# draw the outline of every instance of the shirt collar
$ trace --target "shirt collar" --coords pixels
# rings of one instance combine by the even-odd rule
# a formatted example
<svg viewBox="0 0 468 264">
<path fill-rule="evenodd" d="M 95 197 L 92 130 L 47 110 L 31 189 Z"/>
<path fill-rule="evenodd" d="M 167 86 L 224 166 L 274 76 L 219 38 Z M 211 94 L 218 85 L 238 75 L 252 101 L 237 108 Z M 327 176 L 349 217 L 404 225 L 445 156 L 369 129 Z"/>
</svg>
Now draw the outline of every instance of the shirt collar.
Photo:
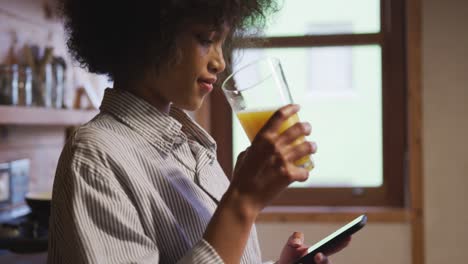
<svg viewBox="0 0 468 264">
<path fill-rule="evenodd" d="M 216 144 L 212 137 L 197 124 L 182 110 L 172 106 L 169 115 L 159 110 L 144 100 L 122 89 L 114 89 L 106 88 L 100 110 L 111 114 L 142 136 L 152 144 L 162 151 L 167 154 L 173 147 L 175 139 L 185 134 L 189 137 L 194 139 L 211 152 L 213 158 L 216 151 Z"/>
<path fill-rule="evenodd" d="M 182 125 L 181 129 L 189 138 L 194 140 L 198 142 L 209 151 L 210 158 L 215 158 L 216 148 L 216 143 L 214 139 L 189 116 L 181 109 L 175 107 L 171 107 L 170 114 L 172 117 L 179 121 Z"/>
</svg>

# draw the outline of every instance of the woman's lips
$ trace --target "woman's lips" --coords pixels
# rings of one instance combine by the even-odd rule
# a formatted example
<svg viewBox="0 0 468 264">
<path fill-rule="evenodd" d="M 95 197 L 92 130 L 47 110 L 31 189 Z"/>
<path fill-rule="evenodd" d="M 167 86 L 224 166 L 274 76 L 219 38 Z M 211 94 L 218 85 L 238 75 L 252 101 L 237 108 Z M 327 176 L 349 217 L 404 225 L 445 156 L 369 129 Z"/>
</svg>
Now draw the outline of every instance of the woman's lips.
<svg viewBox="0 0 468 264">
<path fill-rule="evenodd" d="M 207 92 L 211 92 L 213 89 L 213 84 L 208 82 L 202 81 L 200 81 L 198 82 L 201 89 Z"/>
<path fill-rule="evenodd" d="M 211 92 L 213 89 L 213 84 L 216 82 L 216 78 L 209 78 L 205 79 L 199 79 L 198 81 L 200 88 L 206 92 Z"/>
</svg>

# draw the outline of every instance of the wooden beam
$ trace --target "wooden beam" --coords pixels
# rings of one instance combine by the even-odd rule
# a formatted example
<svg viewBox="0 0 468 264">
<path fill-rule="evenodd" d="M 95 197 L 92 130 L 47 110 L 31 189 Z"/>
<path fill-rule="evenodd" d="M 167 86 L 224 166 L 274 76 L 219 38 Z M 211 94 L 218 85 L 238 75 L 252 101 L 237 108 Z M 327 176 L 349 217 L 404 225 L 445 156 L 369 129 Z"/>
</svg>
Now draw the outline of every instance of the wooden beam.
<svg viewBox="0 0 468 264">
<path fill-rule="evenodd" d="M 350 34 L 328 35 L 290 36 L 292 37 L 270 37 L 260 40 L 256 38 L 248 38 L 242 42 L 245 45 L 240 48 L 264 48 L 295 47 L 311 47 L 334 46 L 344 46 L 382 44 L 383 42 L 383 35 L 380 33 L 375 33 L 371 34 Z M 253 43 L 253 46 L 248 46 Z"/>
<path fill-rule="evenodd" d="M 311 207 L 271 206 L 263 210 L 257 219 L 257 222 L 348 222 L 353 219 L 362 214 L 366 214 L 369 222 L 377 223 L 405 223 L 411 221 L 412 217 L 411 211 L 407 209 L 384 207 L 319 207 L 315 206 Z"/>
<path fill-rule="evenodd" d="M 423 156 L 422 136 L 423 132 L 422 119 L 422 55 L 422 28 L 421 24 L 422 16 L 422 5 L 421 0 L 407 0 L 406 5 L 407 32 L 406 36 L 407 40 L 407 68 L 408 76 L 407 80 L 408 90 L 408 106 L 409 118 L 408 122 L 409 134 L 408 138 L 409 142 L 409 186 L 410 194 L 409 199 L 411 209 L 414 215 L 411 224 L 412 264 L 425 264 L 424 241 L 425 237 L 424 233 L 423 172 L 422 160 Z"/>
</svg>

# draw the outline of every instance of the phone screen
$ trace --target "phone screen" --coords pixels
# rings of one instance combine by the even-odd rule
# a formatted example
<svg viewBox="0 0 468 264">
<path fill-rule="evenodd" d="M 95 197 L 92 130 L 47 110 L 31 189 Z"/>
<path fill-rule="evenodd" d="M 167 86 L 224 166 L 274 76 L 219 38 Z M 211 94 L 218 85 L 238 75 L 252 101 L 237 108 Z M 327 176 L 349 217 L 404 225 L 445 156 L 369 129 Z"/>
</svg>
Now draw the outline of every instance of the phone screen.
<svg viewBox="0 0 468 264">
<path fill-rule="evenodd" d="M 342 227 L 312 246 L 308 248 L 307 254 L 294 263 L 297 264 L 314 263 L 314 255 L 320 252 L 324 253 L 328 250 L 330 250 L 338 243 L 342 240 L 349 236 L 350 236 L 362 228 L 366 223 L 367 219 L 366 215 L 361 215 L 349 223 Z"/>
<path fill-rule="evenodd" d="M 319 248 L 337 236 L 346 231 L 352 227 L 360 223 L 365 221 L 366 217 L 365 215 L 361 215 L 349 223 L 334 232 L 309 248 L 307 252 L 308 253 L 310 253 Z"/>
</svg>

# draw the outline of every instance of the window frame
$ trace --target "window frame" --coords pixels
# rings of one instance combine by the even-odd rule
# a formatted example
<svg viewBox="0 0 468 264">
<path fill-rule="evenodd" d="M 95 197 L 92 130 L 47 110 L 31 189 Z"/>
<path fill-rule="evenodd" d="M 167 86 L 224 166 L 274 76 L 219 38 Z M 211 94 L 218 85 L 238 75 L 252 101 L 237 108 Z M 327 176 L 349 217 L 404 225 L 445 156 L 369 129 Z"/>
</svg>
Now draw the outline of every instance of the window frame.
<svg viewBox="0 0 468 264">
<path fill-rule="evenodd" d="M 372 206 L 405 207 L 407 203 L 405 197 L 408 165 L 407 144 L 408 121 L 407 110 L 407 89 L 405 37 L 406 32 L 405 11 L 405 0 L 380 0 L 381 16 L 381 31 L 377 33 L 361 34 L 346 34 L 276 37 L 263 38 L 258 42 L 256 37 L 247 42 L 256 41 L 261 44 L 255 47 L 244 47 L 250 48 L 318 47 L 333 46 L 380 45 L 382 54 L 382 101 L 383 185 L 376 188 L 322 188 L 318 187 L 310 188 L 290 188 L 284 191 L 272 204 L 278 206 Z M 204 125 L 211 133 L 218 145 L 218 159 L 227 175 L 231 175 L 233 170 L 232 129 L 232 112 L 220 89 L 215 89 L 207 103 L 202 109 Z M 210 111 L 206 109 L 216 109 L 216 111 Z"/>
</svg>

